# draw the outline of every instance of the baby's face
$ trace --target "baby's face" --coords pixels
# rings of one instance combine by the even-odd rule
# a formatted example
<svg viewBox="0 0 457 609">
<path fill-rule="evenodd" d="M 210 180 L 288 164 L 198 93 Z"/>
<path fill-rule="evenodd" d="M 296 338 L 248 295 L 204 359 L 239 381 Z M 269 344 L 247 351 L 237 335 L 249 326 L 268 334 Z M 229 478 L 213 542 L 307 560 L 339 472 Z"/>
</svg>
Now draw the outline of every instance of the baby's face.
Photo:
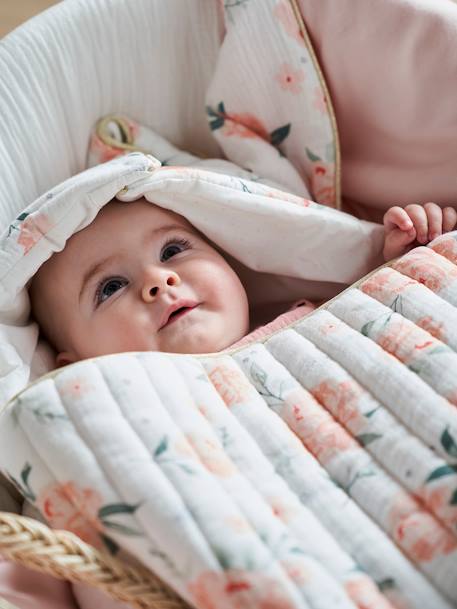
<svg viewBox="0 0 457 609">
<path fill-rule="evenodd" d="M 180 353 L 199 353 L 219 351 L 235 342 L 249 331 L 247 296 L 239 278 L 219 253 L 205 241 L 183 217 L 155 206 L 143 200 L 130 203 L 113 202 L 105 206 L 89 226 L 71 237 L 63 251 L 56 254 L 40 268 L 32 283 L 31 294 L 34 315 L 58 350 L 57 364 L 61 365 L 89 357 L 125 351 L 162 351 Z"/>
</svg>

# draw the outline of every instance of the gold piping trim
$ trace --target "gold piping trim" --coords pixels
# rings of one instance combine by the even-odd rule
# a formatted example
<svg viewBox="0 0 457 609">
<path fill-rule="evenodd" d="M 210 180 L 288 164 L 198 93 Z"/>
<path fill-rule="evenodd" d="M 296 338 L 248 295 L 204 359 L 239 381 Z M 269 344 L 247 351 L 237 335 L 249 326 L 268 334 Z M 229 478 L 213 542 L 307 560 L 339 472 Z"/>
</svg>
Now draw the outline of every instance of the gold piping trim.
<svg viewBox="0 0 457 609">
<path fill-rule="evenodd" d="M 330 93 L 309 36 L 307 30 L 304 20 L 298 5 L 297 0 L 288 0 L 291 6 L 308 50 L 312 60 L 322 88 L 325 94 L 335 145 L 335 200 L 336 208 L 340 210 L 342 206 L 341 199 L 341 153 L 339 140 L 339 136 L 335 114 L 331 98 Z"/>
</svg>

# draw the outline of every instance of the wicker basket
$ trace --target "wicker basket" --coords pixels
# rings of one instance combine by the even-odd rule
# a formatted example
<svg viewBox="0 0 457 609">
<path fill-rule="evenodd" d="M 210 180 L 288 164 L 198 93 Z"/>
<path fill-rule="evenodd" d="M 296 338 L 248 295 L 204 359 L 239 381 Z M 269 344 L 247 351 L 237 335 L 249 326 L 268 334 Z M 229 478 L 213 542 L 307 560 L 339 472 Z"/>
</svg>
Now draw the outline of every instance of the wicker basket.
<svg viewBox="0 0 457 609">
<path fill-rule="evenodd" d="M 53 530 L 33 519 L 6 512 L 0 512 L 0 554 L 13 562 L 21 564 L 28 568 L 49 574 L 55 577 L 73 582 L 83 582 L 101 590 L 116 600 L 128 603 L 133 607 L 144 609 L 185 609 L 190 607 L 150 571 L 142 567 L 132 567 L 122 563 L 118 560 L 95 549 L 70 532 Z"/>
</svg>

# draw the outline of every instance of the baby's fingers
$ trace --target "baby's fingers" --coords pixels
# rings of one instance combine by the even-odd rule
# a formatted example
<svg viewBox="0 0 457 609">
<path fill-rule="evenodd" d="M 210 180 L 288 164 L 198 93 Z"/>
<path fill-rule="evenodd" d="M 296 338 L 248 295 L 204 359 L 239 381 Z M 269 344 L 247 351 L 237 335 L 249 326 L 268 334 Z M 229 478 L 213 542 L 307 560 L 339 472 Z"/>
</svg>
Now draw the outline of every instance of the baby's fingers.
<svg viewBox="0 0 457 609">
<path fill-rule="evenodd" d="M 413 229 L 413 224 L 407 212 L 402 208 L 398 206 L 393 206 L 385 213 L 383 221 L 387 233 L 397 228 L 403 231 L 407 231 Z"/>
<path fill-rule="evenodd" d="M 436 204 L 432 202 L 424 203 L 424 208 L 427 216 L 428 224 L 428 241 L 430 241 L 441 235 L 443 230 L 443 212 L 441 208 Z"/>
<path fill-rule="evenodd" d="M 454 229 L 457 222 L 457 211 L 452 207 L 445 207 L 443 210 L 443 220 L 442 224 L 443 228 L 443 233 L 448 232 Z"/>
<path fill-rule="evenodd" d="M 420 244 L 424 244 L 428 242 L 428 219 L 427 214 L 423 206 L 416 204 L 410 204 L 405 207 L 405 210 L 410 218 L 413 224 L 416 231 L 416 239 Z"/>
<path fill-rule="evenodd" d="M 386 261 L 388 261 L 407 252 L 411 245 L 414 241 L 416 236 L 414 227 L 407 231 L 403 231 L 398 228 L 386 233 L 383 254 Z"/>
</svg>

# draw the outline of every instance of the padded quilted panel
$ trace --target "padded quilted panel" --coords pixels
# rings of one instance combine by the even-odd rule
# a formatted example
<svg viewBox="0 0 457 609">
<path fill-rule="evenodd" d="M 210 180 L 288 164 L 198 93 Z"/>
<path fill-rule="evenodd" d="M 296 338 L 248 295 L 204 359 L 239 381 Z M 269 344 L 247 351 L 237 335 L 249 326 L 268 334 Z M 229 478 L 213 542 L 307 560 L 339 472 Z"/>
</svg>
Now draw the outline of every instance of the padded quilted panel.
<svg viewBox="0 0 457 609">
<path fill-rule="evenodd" d="M 4 411 L 0 431 L 8 475 L 54 526 L 71 529 L 94 545 L 130 551 L 177 589 L 186 599 L 203 608 L 210 598 L 224 597 L 224 607 L 262 607 L 268 595 L 288 607 L 384 607 L 397 606 L 447 608 L 457 601 L 457 444 L 455 320 L 457 301 L 457 242 L 453 233 L 435 240 L 433 248 L 417 248 L 388 266 L 381 268 L 316 311 L 262 341 L 214 356 L 187 356 L 155 353 L 121 354 L 84 361 L 50 374 L 21 393 Z"/>
</svg>

